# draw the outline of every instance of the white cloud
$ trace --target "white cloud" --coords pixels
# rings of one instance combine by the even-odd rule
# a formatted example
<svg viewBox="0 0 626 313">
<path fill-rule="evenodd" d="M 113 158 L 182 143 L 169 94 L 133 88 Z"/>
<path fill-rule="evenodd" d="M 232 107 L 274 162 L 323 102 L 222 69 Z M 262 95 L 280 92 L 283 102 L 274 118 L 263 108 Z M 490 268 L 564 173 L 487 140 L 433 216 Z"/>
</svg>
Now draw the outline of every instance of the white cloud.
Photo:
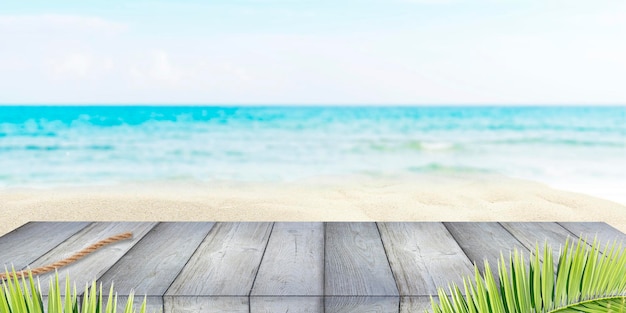
<svg viewBox="0 0 626 313">
<path fill-rule="evenodd" d="M 128 70 L 125 74 L 134 88 L 142 90 L 166 89 L 178 92 L 187 92 L 185 96 L 196 95 L 201 102 L 209 95 L 234 94 L 243 90 L 253 90 L 265 84 L 256 78 L 260 77 L 253 72 L 260 67 L 243 63 L 242 56 L 225 56 L 205 51 L 207 47 L 201 47 L 202 51 L 187 53 L 177 49 L 165 50 L 161 49 L 148 52 L 142 51 L 127 59 Z M 267 68 L 263 65 L 260 71 L 267 72 Z M 258 63 L 253 59 L 249 59 L 253 63 Z"/>
<path fill-rule="evenodd" d="M 95 79 L 104 75 L 110 72 L 114 69 L 114 62 L 111 57 L 95 55 L 90 53 L 80 52 L 71 52 L 60 57 L 51 59 L 48 64 L 52 78 L 56 80 L 71 79 Z"/>
<path fill-rule="evenodd" d="M 182 81 L 184 77 L 183 70 L 172 62 L 168 53 L 162 50 L 158 50 L 151 53 L 149 64 L 136 64 L 131 67 L 130 72 L 130 76 L 136 86 L 150 87 L 156 84 L 160 86 L 175 87 L 181 86 Z"/>
<path fill-rule="evenodd" d="M 84 54 L 76 53 L 72 53 L 56 63 L 51 64 L 54 73 L 60 76 L 75 76 L 81 78 L 86 77 L 89 73 L 91 69 L 93 62 L 90 56 Z"/>
<path fill-rule="evenodd" d="M 11 70 L 12 74 L 7 73 L 7 80 L 15 78 L 15 74 L 31 78 L 38 76 L 57 79 L 95 77 L 113 68 L 113 58 L 110 52 L 116 50 L 115 46 L 120 44 L 120 38 L 119 34 L 127 28 L 126 24 L 115 22 L 98 17 L 74 15 L 45 14 L 35 15 L 0 15 L 0 68 L 7 68 Z M 7 61 L 8 65 L 2 65 L 3 61 Z M 0 72 L 0 80 L 4 76 Z"/>
<path fill-rule="evenodd" d="M 170 57 L 166 52 L 162 51 L 157 51 L 154 55 L 153 63 L 149 73 L 150 78 L 159 81 L 167 82 L 173 84 L 180 82 L 182 78 L 182 74 L 180 70 L 170 61 Z"/>
</svg>

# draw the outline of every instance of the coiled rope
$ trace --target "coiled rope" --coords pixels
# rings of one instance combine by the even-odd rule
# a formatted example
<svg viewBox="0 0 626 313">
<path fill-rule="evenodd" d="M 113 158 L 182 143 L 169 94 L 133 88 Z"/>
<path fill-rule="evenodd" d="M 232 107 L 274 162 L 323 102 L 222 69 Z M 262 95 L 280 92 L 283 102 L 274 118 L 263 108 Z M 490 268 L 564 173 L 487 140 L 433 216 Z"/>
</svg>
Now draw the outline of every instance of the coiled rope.
<svg viewBox="0 0 626 313">
<path fill-rule="evenodd" d="M 127 232 L 112 236 L 97 242 L 83 249 L 69 257 L 45 266 L 38 267 L 31 270 L 24 270 L 14 273 L 0 273 L 0 280 L 6 280 L 7 278 L 22 277 L 30 275 L 37 275 L 49 272 L 51 271 L 70 264 L 82 258 L 107 245 L 126 239 L 132 238 L 132 232 Z"/>
</svg>

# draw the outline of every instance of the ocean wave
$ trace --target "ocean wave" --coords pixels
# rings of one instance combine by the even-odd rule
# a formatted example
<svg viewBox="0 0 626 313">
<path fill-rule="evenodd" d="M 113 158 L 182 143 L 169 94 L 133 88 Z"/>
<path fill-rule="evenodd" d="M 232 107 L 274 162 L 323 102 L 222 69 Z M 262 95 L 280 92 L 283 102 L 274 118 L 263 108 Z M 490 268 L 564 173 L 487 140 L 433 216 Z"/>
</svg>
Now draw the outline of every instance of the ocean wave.
<svg viewBox="0 0 626 313">
<path fill-rule="evenodd" d="M 492 108 L 332 108 L 186 107 L 79 107 L 9 108 L 1 107 L 0 112 L 0 184 L 20 178 L 26 182 L 46 179 L 62 181 L 90 181 L 143 178 L 161 178 L 173 175 L 215 178 L 234 178 L 279 177 L 286 180 L 309 176 L 343 173 L 378 172 L 484 173 L 494 172 L 532 177 L 555 177 L 571 173 L 623 178 L 623 157 L 626 152 L 626 129 L 623 110 L 616 109 Z"/>
<path fill-rule="evenodd" d="M 562 138 L 529 137 L 523 138 L 514 138 L 486 141 L 483 143 L 490 144 L 515 145 L 526 144 L 549 145 L 553 146 L 557 145 L 568 146 L 593 147 L 605 147 L 626 148 L 626 142 L 623 137 L 622 139 L 617 138 L 611 141 L 607 140 L 576 139 Z"/>
<path fill-rule="evenodd" d="M 480 174 L 495 173 L 495 170 L 481 167 L 475 167 L 455 165 L 450 165 L 439 163 L 430 163 L 420 166 L 411 166 L 406 169 L 410 172 L 417 173 L 436 173 L 449 174 L 460 173 L 473 174 L 471 173 Z"/>
<path fill-rule="evenodd" d="M 0 146 L 0 151 L 8 152 L 23 151 L 77 151 L 81 150 L 88 151 L 111 151 L 116 149 L 113 145 L 88 145 L 84 146 L 76 145 L 38 145 L 30 144 L 28 145 L 12 145 Z"/>
<path fill-rule="evenodd" d="M 366 141 L 363 143 L 357 144 L 356 152 L 368 152 L 362 147 L 366 147 L 366 150 L 378 152 L 394 152 L 398 153 L 405 152 L 449 152 L 462 150 L 464 148 L 461 144 L 445 141 L 430 141 L 408 140 L 395 141 L 389 140 L 376 140 L 372 141 Z"/>
<path fill-rule="evenodd" d="M 4 131 L 0 131 L 0 138 L 21 137 L 56 137 L 60 134 L 56 131 L 45 131 L 39 130 L 31 131 L 20 129 L 15 129 L 17 130 Z"/>
</svg>

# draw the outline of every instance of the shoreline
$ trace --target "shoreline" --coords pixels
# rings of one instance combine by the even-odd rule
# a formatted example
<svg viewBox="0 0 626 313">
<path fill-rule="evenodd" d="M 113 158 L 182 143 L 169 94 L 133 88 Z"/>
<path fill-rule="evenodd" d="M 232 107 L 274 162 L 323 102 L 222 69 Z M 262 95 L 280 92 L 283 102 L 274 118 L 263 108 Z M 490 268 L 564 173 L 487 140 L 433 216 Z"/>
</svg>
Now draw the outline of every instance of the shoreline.
<svg viewBox="0 0 626 313">
<path fill-rule="evenodd" d="M 626 233 L 626 204 L 556 189 L 541 183 L 492 175 L 470 175 L 433 176 L 423 175 L 418 177 L 365 178 L 361 177 L 329 177 L 286 183 L 214 182 L 170 182 L 128 183 L 116 185 L 36 188 L 0 188 L 0 204 L 5 222 L 0 225 L 1 236 L 29 221 L 281 221 L 602 221 Z"/>
</svg>

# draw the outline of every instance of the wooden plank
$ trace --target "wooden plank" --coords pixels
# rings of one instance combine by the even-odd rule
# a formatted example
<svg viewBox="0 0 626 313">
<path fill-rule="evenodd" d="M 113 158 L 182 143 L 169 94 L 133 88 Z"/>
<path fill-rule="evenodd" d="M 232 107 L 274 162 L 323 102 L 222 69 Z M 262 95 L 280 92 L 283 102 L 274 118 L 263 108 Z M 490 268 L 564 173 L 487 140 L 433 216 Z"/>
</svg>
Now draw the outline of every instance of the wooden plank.
<svg viewBox="0 0 626 313">
<path fill-rule="evenodd" d="M 126 295 L 133 289 L 136 295 L 163 296 L 171 284 L 215 224 L 211 222 L 168 222 L 159 224 L 155 227 L 125 254 L 123 258 L 107 271 L 100 279 L 104 286 L 104 290 L 107 294 L 112 282 L 117 293 Z"/>
<path fill-rule="evenodd" d="M 327 296 L 325 302 L 325 313 L 398 313 L 399 309 L 399 297 L 395 296 L 340 296 Z"/>
<path fill-rule="evenodd" d="M 535 251 L 535 246 L 538 245 L 541 251 L 546 240 L 556 254 L 560 247 L 563 245 L 568 237 L 577 238 L 567 230 L 556 223 L 552 222 L 502 222 L 501 225 L 505 228 L 522 244 L 531 251 Z"/>
<path fill-rule="evenodd" d="M 401 296 L 410 296 L 433 295 L 437 293 L 436 288 L 446 286 L 450 283 L 462 284 L 462 277 L 474 274 L 473 265 L 442 223 L 426 222 L 393 222 L 391 223 L 379 223 L 380 233 L 396 279 Z"/>
<path fill-rule="evenodd" d="M 322 296 L 306 297 L 289 296 L 279 297 L 260 297 L 254 296 L 250 298 L 250 313 L 324 313 L 324 301 Z"/>
<path fill-rule="evenodd" d="M 400 304 L 400 313 L 420 313 L 428 311 L 429 313 L 432 309 L 431 302 L 429 297 L 425 297 L 401 297 Z M 437 297 L 434 297 L 435 301 L 438 301 Z"/>
<path fill-rule="evenodd" d="M 586 236 L 589 243 L 593 242 L 595 235 L 603 246 L 604 244 L 611 243 L 615 240 L 619 242 L 626 242 L 626 235 L 620 231 L 603 222 L 560 222 L 559 224 L 579 238 L 582 234 L 583 240 Z"/>
<path fill-rule="evenodd" d="M 50 264 L 68 257 L 92 244 L 96 242 L 117 234 L 129 231 L 133 233 L 133 239 L 125 240 L 104 247 L 76 262 L 61 268 L 59 272 L 61 286 L 64 286 L 66 277 L 65 273 L 69 273 L 71 281 L 78 286 L 82 286 L 97 279 L 103 274 L 151 229 L 158 223 L 151 222 L 100 222 L 96 223 L 92 223 L 34 262 L 31 267 L 36 267 Z M 42 294 L 47 295 L 48 289 L 48 280 L 54 276 L 54 272 L 40 275 Z M 61 292 L 64 293 L 66 289 L 62 288 Z"/>
<path fill-rule="evenodd" d="M 497 269 L 497 265 L 499 261 L 501 253 L 507 258 L 512 251 L 516 249 L 528 256 L 528 249 L 524 246 L 504 228 L 499 223 L 493 222 L 450 222 L 444 224 L 472 263 L 476 264 L 482 273 L 484 270 L 484 261 L 487 260 L 493 270 Z"/>
<path fill-rule="evenodd" d="M 152 297 L 148 296 L 146 299 L 146 313 L 163 313 L 163 301 L 162 297 Z M 124 295 L 117 295 L 117 312 L 123 312 L 128 300 L 128 296 Z M 134 309 L 138 313 L 144 299 L 144 295 L 135 295 L 133 303 Z M 44 309 L 47 313 L 48 296 L 42 294 L 42 302 L 44 305 Z M 77 295 L 77 301 L 81 306 L 83 302 L 83 295 Z M 106 309 L 106 304 L 108 300 L 108 295 L 103 297 L 103 305 Z M 61 303 L 64 303 L 65 299 L 65 296 L 61 296 Z M 82 290 L 77 286 L 77 291 L 84 291 L 84 285 Z M 61 288 L 65 288 L 65 286 L 61 286 Z"/>
<path fill-rule="evenodd" d="M 250 294 L 254 279 L 257 273 L 272 227 L 272 223 L 240 222 L 242 223 L 217 223 L 213 228 L 186 265 L 166 293 L 169 296 L 246 296 Z"/>
<path fill-rule="evenodd" d="M 382 244 L 378 230 L 375 223 L 333 223 L 326 223 L 325 268 L 325 295 L 330 296 L 397 296 L 398 292 L 394 278 Z"/>
<path fill-rule="evenodd" d="M 164 312 L 163 300 L 162 296 L 146 296 L 146 313 L 157 313 Z M 139 310 L 144 300 L 144 294 L 135 293 L 133 305 L 135 312 L 139 312 Z M 118 308 L 117 312 L 122 312 L 128 300 L 128 296 L 124 295 L 125 296 L 118 296 Z M 104 298 L 105 304 L 108 296 L 108 295 Z M 106 293 L 108 294 L 108 288 Z"/>
<path fill-rule="evenodd" d="M 285 295 L 310 296 L 322 296 L 324 292 L 324 223 L 299 223 L 275 223 L 261 264 L 253 287 L 251 295 L 255 296 L 264 295 L 276 296 Z"/>
<path fill-rule="evenodd" d="M 249 306 L 249 297 L 245 296 L 221 297 L 205 296 L 207 297 L 179 296 L 164 296 L 164 313 L 196 313 L 200 312 L 205 313 L 250 313 Z"/>
<path fill-rule="evenodd" d="M 18 270 L 24 269 L 28 265 L 45 254 L 65 240 L 87 226 L 89 222 L 30 222 L 0 237 L 0 270 L 3 271 L 5 266 L 10 270 L 12 265 Z"/>
</svg>

